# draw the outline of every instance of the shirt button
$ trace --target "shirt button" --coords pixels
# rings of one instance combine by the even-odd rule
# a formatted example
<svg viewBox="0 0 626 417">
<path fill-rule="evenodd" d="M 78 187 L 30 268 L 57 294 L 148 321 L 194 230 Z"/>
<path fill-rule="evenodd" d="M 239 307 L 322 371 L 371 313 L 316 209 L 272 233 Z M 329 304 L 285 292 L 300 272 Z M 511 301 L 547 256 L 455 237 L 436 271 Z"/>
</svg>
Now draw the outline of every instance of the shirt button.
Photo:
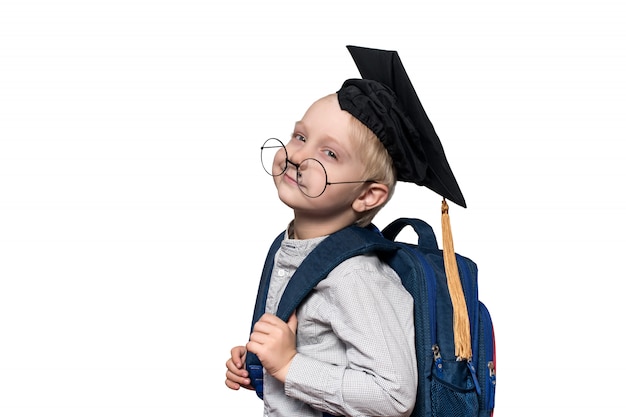
<svg viewBox="0 0 626 417">
<path fill-rule="evenodd" d="M 283 269 L 279 269 L 278 272 L 278 276 L 281 277 L 285 276 L 285 270 Z"/>
</svg>

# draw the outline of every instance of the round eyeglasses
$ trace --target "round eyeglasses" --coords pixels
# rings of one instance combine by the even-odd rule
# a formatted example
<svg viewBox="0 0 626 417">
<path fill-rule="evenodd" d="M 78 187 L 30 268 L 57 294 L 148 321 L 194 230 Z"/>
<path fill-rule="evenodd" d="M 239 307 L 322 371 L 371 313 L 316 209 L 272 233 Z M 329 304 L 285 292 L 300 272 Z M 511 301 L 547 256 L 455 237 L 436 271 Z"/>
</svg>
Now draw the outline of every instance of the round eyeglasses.
<svg viewBox="0 0 626 417">
<path fill-rule="evenodd" d="M 292 165 L 296 170 L 295 179 L 300 190 L 303 194 L 310 198 L 320 197 L 329 185 L 340 184 L 352 184 L 374 182 L 374 180 L 345 181 L 339 182 L 329 182 L 326 169 L 321 162 L 313 158 L 309 158 L 305 159 L 299 163 L 295 163 L 289 160 L 285 146 L 279 139 L 273 138 L 269 138 L 261 147 L 261 161 L 264 169 L 270 176 L 279 176 L 286 172 L 289 165 Z"/>
</svg>

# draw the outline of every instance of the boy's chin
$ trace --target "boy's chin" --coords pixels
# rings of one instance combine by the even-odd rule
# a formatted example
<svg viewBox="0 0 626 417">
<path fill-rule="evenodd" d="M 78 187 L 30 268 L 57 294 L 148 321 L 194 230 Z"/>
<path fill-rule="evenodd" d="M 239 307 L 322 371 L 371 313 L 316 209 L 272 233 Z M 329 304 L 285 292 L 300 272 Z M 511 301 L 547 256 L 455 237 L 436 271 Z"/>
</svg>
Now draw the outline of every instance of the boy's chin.
<svg viewBox="0 0 626 417">
<path fill-rule="evenodd" d="M 306 196 L 298 189 L 295 190 L 285 187 L 287 189 L 283 189 L 280 187 L 278 187 L 278 196 L 282 203 L 294 210 L 305 209 L 314 209 L 316 201 L 313 199 Z"/>
<path fill-rule="evenodd" d="M 296 196 L 291 193 L 282 192 L 281 193 L 279 189 L 278 196 L 281 202 L 287 206 L 292 209 L 296 209 L 302 206 L 305 196 Z"/>
</svg>

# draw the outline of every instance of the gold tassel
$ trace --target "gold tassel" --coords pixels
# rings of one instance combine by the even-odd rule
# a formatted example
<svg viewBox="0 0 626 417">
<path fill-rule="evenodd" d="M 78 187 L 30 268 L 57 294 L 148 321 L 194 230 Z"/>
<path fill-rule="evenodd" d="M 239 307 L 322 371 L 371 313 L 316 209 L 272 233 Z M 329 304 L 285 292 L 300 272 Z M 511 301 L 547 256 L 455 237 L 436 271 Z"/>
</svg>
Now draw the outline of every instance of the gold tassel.
<svg viewBox="0 0 626 417">
<path fill-rule="evenodd" d="M 454 249 L 447 202 L 444 197 L 442 204 L 442 224 L 443 246 L 444 263 L 449 291 L 452 303 L 454 314 L 453 321 L 454 331 L 455 353 L 457 360 L 468 360 L 472 358 L 469 319 L 467 307 L 460 278 Z"/>
</svg>

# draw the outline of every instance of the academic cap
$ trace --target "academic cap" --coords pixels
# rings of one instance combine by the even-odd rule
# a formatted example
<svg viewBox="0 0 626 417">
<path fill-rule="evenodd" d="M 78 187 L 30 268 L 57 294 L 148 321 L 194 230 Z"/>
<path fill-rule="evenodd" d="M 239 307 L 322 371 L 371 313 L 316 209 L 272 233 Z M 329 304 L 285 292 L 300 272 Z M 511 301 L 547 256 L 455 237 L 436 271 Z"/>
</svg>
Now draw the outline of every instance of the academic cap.
<svg viewBox="0 0 626 417">
<path fill-rule="evenodd" d="M 441 143 L 430 120 L 426 114 L 396 51 L 391 51 L 352 46 L 347 46 L 363 79 L 350 79 L 345 81 L 338 93 L 340 107 L 351 114 L 373 131 L 388 151 L 394 163 L 399 181 L 411 182 L 428 188 L 462 207 L 466 207 L 465 200 L 448 163 Z"/>
</svg>

